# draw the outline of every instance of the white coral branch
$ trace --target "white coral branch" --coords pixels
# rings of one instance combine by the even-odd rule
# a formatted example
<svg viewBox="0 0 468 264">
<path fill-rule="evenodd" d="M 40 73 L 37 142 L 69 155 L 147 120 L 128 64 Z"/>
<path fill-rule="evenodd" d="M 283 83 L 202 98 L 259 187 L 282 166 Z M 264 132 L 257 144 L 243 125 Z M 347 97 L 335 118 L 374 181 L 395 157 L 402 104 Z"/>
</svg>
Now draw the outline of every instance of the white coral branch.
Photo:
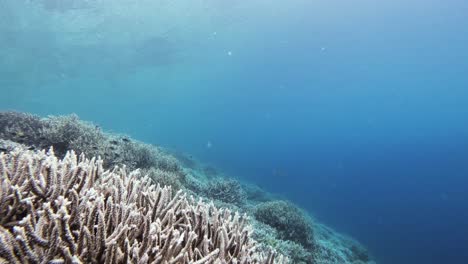
<svg viewBox="0 0 468 264">
<path fill-rule="evenodd" d="M 250 227 L 245 223 L 245 217 L 193 199 L 187 199 L 186 194 L 180 191 L 173 195 L 171 188 L 152 184 L 149 178 L 145 177 L 138 171 L 127 173 L 124 168 L 117 168 L 112 171 L 103 171 L 102 160 L 98 158 L 87 159 L 84 155 L 77 156 L 74 152 L 68 152 L 63 160 L 58 160 L 51 149 L 47 153 L 16 150 L 6 154 L 0 154 L 0 254 L 0 262 L 5 261 L 9 263 L 162 263 L 283 263 L 288 261 L 272 253 L 267 254 L 257 250 L 255 242 L 249 238 Z"/>
</svg>

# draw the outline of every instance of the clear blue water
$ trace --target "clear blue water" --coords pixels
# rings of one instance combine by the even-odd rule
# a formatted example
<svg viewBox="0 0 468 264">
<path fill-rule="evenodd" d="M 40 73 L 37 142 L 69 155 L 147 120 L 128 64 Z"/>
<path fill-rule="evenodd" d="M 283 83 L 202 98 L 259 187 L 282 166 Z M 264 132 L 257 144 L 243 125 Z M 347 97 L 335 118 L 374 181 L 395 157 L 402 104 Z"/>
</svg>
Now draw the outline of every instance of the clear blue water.
<svg viewBox="0 0 468 264">
<path fill-rule="evenodd" d="M 190 153 L 203 160 L 214 164 L 231 175 L 254 182 L 299 204 L 321 221 L 356 238 L 368 247 L 379 263 L 468 263 L 468 2 L 455 0 L 340 1 L 334 0 L 247 1 L 223 0 L 168 1 L 164 0 L 62 0 L 0 0 L 0 109 L 26 111 L 42 115 L 76 113 L 83 119 L 95 122 L 110 130 L 127 133 L 138 139 Z"/>
</svg>

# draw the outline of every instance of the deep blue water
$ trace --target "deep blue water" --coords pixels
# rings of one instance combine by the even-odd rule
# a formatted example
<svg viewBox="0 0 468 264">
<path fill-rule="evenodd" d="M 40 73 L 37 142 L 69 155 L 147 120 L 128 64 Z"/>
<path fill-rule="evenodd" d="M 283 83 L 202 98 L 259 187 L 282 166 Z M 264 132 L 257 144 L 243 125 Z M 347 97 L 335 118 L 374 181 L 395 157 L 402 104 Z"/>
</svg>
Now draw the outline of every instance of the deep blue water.
<svg viewBox="0 0 468 264">
<path fill-rule="evenodd" d="M 183 1 L 145 0 L 55 1 L 0 0 L 0 109 L 27 111 L 42 115 L 76 113 L 83 119 L 95 122 L 112 131 L 127 133 L 138 139 L 190 153 L 202 160 L 213 164 L 234 177 L 254 182 L 299 204 L 321 221 L 344 233 L 351 235 L 368 247 L 379 263 L 468 263 L 468 2 L 455 0 L 357 1 L 320 0 L 316 1 L 296 0 L 276 2 L 263 0 L 241 1 L 213 0 Z"/>
</svg>

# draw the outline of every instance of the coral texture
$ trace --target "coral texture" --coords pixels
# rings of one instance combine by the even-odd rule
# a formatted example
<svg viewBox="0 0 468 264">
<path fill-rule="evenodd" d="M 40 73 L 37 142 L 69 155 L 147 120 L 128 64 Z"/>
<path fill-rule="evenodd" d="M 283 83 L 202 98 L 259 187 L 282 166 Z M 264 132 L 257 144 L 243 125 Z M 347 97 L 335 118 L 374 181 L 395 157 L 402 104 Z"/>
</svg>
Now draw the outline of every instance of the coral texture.
<svg viewBox="0 0 468 264">
<path fill-rule="evenodd" d="M 124 164 L 130 169 L 143 169 L 156 168 L 181 174 L 181 169 L 177 159 L 161 150 L 160 148 L 139 142 L 123 135 L 111 135 L 102 131 L 100 127 L 92 123 L 80 120 L 77 115 L 59 116 L 50 116 L 46 118 L 41 118 L 31 114 L 12 112 L 0 112 L 0 138 L 13 141 L 25 145 L 31 149 L 47 149 L 52 146 L 57 156 L 63 158 L 68 150 L 73 150 L 80 154 L 85 153 L 89 156 L 101 156 L 105 163 L 105 168 L 112 168 L 117 165 Z"/>
<path fill-rule="evenodd" d="M 313 230 L 311 225 L 312 221 L 308 219 L 305 213 L 291 203 L 279 200 L 280 201 L 272 201 L 259 204 L 255 210 L 254 214 L 256 219 L 264 223 L 269 225 L 277 230 L 281 239 L 296 242 L 307 248 L 313 249 L 314 245 Z"/>
<path fill-rule="evenodd" d="M 245 203 L 246 199 L 246 195 L 240 183 L 233 179 L 225 179 L 221 178 L 213 181 L 210 181 L 205 193 L 209 198 L 218 200 L 223 202 L 228 203 L 239 205 Z"/>
<path fill-rule="evenodd" d="M 0 152 L 0 262 L 17 263 L 213 263 L 283 263 L 288 261 L 280 256 L 275 260 L 275 253 L 268 254 L 256 249 L 256 243 L 250 237 L 249 226 L 245 224 L 245 216 L 218 209 L 212 205 L 188 199 L 182 191 L 172 194 L 171 188 L 152 184 L 151 180 L 137 171 L 127 174 L 124 168 L 117 168 L 112 171 L 103 171 L 101 158 L 88 160 L 82 155 L 78 157 L 74 152 L 67 152 L 63 160 L 59 160 L 51 149 L 48 153 L 27 151 L 17 149 L 7 154 Z"/>
<path fill-rule="evenodd" d="M 111 169 L 115 167 L 125 165 L 128 170 L 141 169 L 139 175 L 146 175 L 153 181 L 163 185 L 170 185 L 172 192 L 183 190 L 186 196 L 192 195 L 214 204 L 218 208 L 226 208 L 249 215 L 249 224 L 253 226 L 251 237 L 257 241 L 257 248 L 269 251 L 273 247 L 278 254 L 287 256 L 292 263 L 343 264 L 374 263 L 368 251 L 360 244 L 354 240 L 342 235 L 313 219 L 304 211 L 290 203 L 275 201 L 283 199 L 250 184 L 230 179 L 211 165 L 203 164 L 189 154 L 171 151 L 133 139 L 128 136 L 105 132 L 98 125 L 80 120 L 76 115 L 40 117 L 26 113 L 8 112 L 0 112 L 0 152 L 10 153 L 15 149 L 24 151 L 29 150 L 54 148 L 55 155 L 60 159 L 64 158 L 68 150 L 72 149 L 79 153 L 102 158 L 101 164 L 104 169 Z M 102 187 L 96 186 L 92 187 L 97 190 Z M 6 228 L 14 233 L 12 227 Z M 0 213 L 0 220 L 5 217 Z M 120 174 L 118 170 L 113 173 Z"/>
</svg>

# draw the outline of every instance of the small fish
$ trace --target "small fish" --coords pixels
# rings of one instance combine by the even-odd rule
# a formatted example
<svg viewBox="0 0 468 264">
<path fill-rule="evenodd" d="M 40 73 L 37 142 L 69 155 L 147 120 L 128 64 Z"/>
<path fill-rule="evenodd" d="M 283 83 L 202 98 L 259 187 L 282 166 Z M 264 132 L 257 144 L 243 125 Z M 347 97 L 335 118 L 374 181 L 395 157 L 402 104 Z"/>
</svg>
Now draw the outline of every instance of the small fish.
<svg viewBox="0 0 468 264">
<path fill-rule="evenodd" d="M 92 147 L 93 150 L 97 150 L 99 148 L 95 146 Z"/>
<path fill-rule="evenodd" d="M 122 138 L 122 141 L 126 142 L 130 142 L 130 139 L 126 138 Z"/>
<path fill-rule="evenodd" d="M 111 150 L 115 150 L 116 148 L 112 146 L 108 148 Z"/>
<path fill-rule="evenodd" d="M 118 141 L 116 140 L 111 140 L 110 143 L 116 145 L 118 144 Z"/>
<path fill-rule="evenodd" d="M 0 152 L 6 152 L 9 150 L 5 148 L 0 148 Z"/>
<path fill-rule="evenodd" d="M 29 148 L 28 146 L 28 150 L 35 150 L 35 147 L 34 146 L 30 146 Z"/>
</svg>

